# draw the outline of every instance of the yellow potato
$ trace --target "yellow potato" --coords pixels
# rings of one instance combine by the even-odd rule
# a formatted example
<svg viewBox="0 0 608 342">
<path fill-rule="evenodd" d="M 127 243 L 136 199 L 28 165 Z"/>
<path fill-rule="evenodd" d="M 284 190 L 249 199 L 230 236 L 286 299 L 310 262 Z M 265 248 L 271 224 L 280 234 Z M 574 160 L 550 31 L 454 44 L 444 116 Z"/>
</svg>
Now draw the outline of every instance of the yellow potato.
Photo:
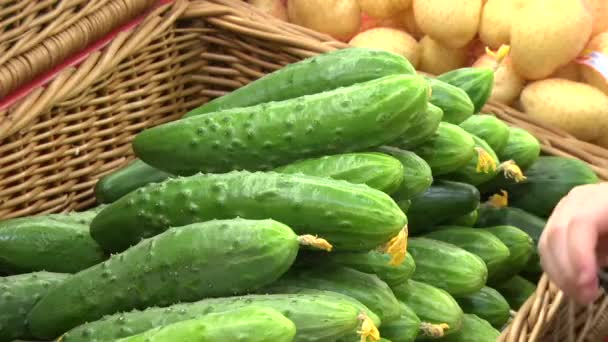
<svg viewBox="0 0 608 342">
<path fill-rule="evenodd" d="M 581 70 L 580 65 L 575 62 L 571 62 L 561 67 L 554 72 L 549 78 L 559 78 L 566 79 L 577 82 L 581 81 Z"/>
<path fill-rule="evenodd" d="M 420 56 L 420 48 L 418 42 L 406 32 L 391 28 L 379 27 L 362 32 L 355 36 L 349 43 L 351 45 L 356 47 L 373 48 L 385 50 L 402 55 L 407 58 L 414 67 L 418 67 Z"/>
<path fill-rule="evenodd" d="M 413 0 L 414 15 L 417 23 L 423 32 L 446 47 L 455 48 L 461 48 L 468 44 L 474 38 L 477 33 L 481 15 L 482 4 L 482 0 Z"/>
<path fill-rule="evenodd" d="M 395 16 L 395 13 L 400 12 L 407 10 L 411 6 L 412 0 L 359 0 L 361 10 L 370 16 L 375 18 L 384 19 L 389 18 Z"/>
<path fill-rule="evenodd" d="M 548 77 L 560 67 L 570 62 L 582 51 L 591 34 L 591 21 L 592 17 L 585 4 L 582 0 L 531 0 L 518 12 L 517 19 L 512 22 L 510 36 L 511 54 L 516 71 L 526 79 L 536 80 Z"/>
<path fill-rule="evenodd" d="M 419 40 L 424 36 L 424 32 L 420 28 L 416 22 L 414 14 L 413 7 L 401 14 L 405 30 L 411 35 L 415 38 Z"/>
<path fill-rule="evenodd" d="M 592 68 L 584 65 L 580 66 L 582 76 L 585 82 L 599 89 L 603 92 L 608 95 L 608 83 L 604 77 L 599 73 Z M 588 44 L 587 49 L 594 51 L 596 51 L 608 56 L 608 32 L 604 32 L 594 37 Z"/>
<path fill-rule="evenodd" d="M 587 0 L 590 12 L 593 14 L 592 37 L 603 32 L 608 31 L 608 0 Z"/>
<path fill-rule="evenodd" d="M 513 103 L 519 96 L 524 86 L 525 82 L 515 71 L 509 57 L 506 57 L 495 72 L 493 90 L 490 98 L 491 100 L 509 105 Z M 473 65 L 473 67 L 484 67 L 495 68 L 497 63 L 495 58 L 486 54 L 479 58 Z"/>
<path fill-rule="evenodd" d="M 320 32 L 328 34 L 337 39 L 344 40 L 350 40 L 359 30 L 361 22 L 361 11 L 359 6 L 357 0 L 288 0 L 287 4 L 289 21 L 295 24 Z"/>
<path fill-rule="evenodd" d="M 437 75 L 465 66 L 467 61 L 468 55 L 466 49 L 453 49 L 443 46 L 429 37 L 430 36 L 424 36 L 420 42 L 420 48 L 421 52 L 420 59 L 419 70 L 432 74 Z"/>
<path fill-rule="evenodd" d="M 508 45 L 510 40 L 511 21 L 516 19 L 516 13 L 524 4 L 525 0 L 488 0 L 483 8 L 480 22 L 479 33 L 480 38 L 485 44 L 493 49 L 497 49 L 503 44 Z"/>
<path fill-rule="evenodd" d="M 608 96 L 590 85 L 563 79 L 546 79 L 534 82 L 525 87 L 521 95 L 522 106 L 527 114 L 541 121 L 563 129 L 579 139 L 586 141 L 592 141 L 598 139 L 601 134 L 606 134 L 608 127 Z"/>
<path fill-rule="evenodd" d="M 282 20 L 286 21 L 288 20 L 287 15 L 287 8 L 281 0 L 250 0 L 250 4 L 257 8 L 263 12 L 271 15 Z"/>
</svg>

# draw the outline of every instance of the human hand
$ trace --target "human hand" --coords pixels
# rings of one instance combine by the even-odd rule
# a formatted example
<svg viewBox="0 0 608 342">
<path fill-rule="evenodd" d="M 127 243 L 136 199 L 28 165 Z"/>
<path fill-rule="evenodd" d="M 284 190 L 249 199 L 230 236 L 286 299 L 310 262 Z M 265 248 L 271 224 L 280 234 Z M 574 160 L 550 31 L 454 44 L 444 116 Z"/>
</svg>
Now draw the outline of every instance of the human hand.
<svg viewBox="0 0 608 342">
<path fill-rule="evenodd" d="M 599 294 L 599 290 L 597 272 L 599 267 L 608 266 L 608 183 L 601 183 L 576 187 L 558 203 L 547 223 L 539 242 L 539 252 L 543 268 L 549 278 L 553 282 L 570 298 L 581 304 L 588 304 L 595 300 Z"/>
</svg>

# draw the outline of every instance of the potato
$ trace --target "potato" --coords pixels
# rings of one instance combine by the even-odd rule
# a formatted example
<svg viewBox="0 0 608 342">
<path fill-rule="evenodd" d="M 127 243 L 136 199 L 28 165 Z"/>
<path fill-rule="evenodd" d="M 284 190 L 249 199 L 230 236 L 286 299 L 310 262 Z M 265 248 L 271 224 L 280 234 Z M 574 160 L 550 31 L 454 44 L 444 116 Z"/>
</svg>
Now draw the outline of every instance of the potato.
<svg viewBox="0 0 608 342">
<path fill-rule="evenodd" d="M 589 9 L 593 16 L 592 32 L 591 36 L 593 37 L 603 32 L 608 31 L 608 0 L 587 0 L 588 2 Z"/>
<path fill-rule="evenodd" d="M 359 31 L 361 19 L 360 17 L 361 13 L 357 0 L 288 0 L 287 5 L 289 22 L 320 32 L 328 34 L 337 39 L 345 41 L 349 40 Z"/>
<path fill-rule="evenodd" d="M 403 12 L 411 7 L 412 0 L 359 0 L 359 4 L 361 8 L 361 10 L 372 17 L 382 19 L 390 18 L 396 15 L 394 13 Z"/>
<path fill-rule="evenodd" d="M 525 82 L 514 70 L 510 57 L 507 56 L 501 63 L 494 75 L 494 85 L 490 99 L 494 101 L 510 105 L 519 97 L 524 86 Z M 495 68 L 497 64 L 495 57 L 485 54 L 476 61 L 473 65 L 473 67 L 484 67 Z"/>
<path fill-rule="evenodd" d="M 474 38 L 477 33 L 481 15 L 482 4 L 482 0 L 414 0 L 413 3 L 414 14 L 416 22 L 423 32 L 446 47 L 453 48 L 461 48 L 468 44 Z"/>
<path fill-rule="evenodd" d="M 399 54 L 407 58 L 414 67 L 418 66 L 420 58 L 420 48 L 418 42 L 406 32 L 391 28 L 381 27 L 371 29 L 364 32 L 360 33 L 351 40 L 349 44 L 356 47 L 360 47 L 382 49 Z"/>
<path fill-rule="evenodd" d="M 582 0 L 531 0 L 518 12 L 517 19 L 512 22 L 510 36 L 511 54 L 514 66 L 517 72 L 525 78 L 532 80 L 536 80 L 548 77 L 560 67 L 565 65 L 575 58 L 583 49 L 591 33 L 591 21 L 592 17 Z"/>
<path fill-rule="evenodd" d="M 479 33 L 480 39 L 488 46 L 493 49 L 497 49 L 502 45 L 508 45 L 510 40 L 511 21 L 515 20 L 516 14 L 521 7 L 523 7 L 525 0 L 488 0 L 483 8 L 480 22 Z"/>
<path fill-rule="evenodd" d="M 257 8 L 263 12 L 271 15 L 282 20 L 286 21 L 288 20 L 287 15 L 287 8 L 281 0 L 250 0 L 250 4 Z"/>
<path fill-rule="evenodd" d="M 608 95 L 608 83 L 604 77 L 598 72 L 592 68 L 585 65 L 580 66 L 582 76 L 585 82 L 595 87 L 603 92 Z M 588 50 L 595 51 L 608 55 L 608 32 L 604 32 L 594 37 L 589 43 L 587 47 Z"/>
<path fill-rule="evenodd" d="M 420 48 L 421 52 L 420 59 L 419 70 L 436 75 L 465 66 L 467 61 L 468 54 L 466 49 L 453 49 L 443 46 L 428 36 L 424 36 L 420 42 Z"/>
<path fill-rule="evenodd" d="M 571 62 L 561 67 L 554 72 L 549 78 L 558 78 L 567 79 L 573 81 L 578 82 L 582 80 L 580 66 L 577 62 Z"/>
<path fill-rule="evenodd" d="M 608 134 L 602 134 L 599 138 L 593 141 L 593 143 L 597 145 L 606 149 L 608 149 Z"/>
<path fill-rule="evenodd" d="M 597 139 L 608 130 L 608 96 L 590 85 L 563 79 L 546 79 L 530 83 L 525 87 L 521 95 L 522 106 L 527 114 L 541 121 L 563 129 L 579 139 L 586 141 L 592 141 Z"/>
</svg>

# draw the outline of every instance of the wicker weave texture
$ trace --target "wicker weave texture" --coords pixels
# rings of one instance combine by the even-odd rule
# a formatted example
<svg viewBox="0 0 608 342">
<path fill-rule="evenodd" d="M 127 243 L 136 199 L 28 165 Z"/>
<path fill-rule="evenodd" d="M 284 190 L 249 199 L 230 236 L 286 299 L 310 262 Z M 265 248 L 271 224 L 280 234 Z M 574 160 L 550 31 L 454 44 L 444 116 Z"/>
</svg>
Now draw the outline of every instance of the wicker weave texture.
<svg viewBox="0 0 608 342">
<path fill-rule="evenodd" d="M 102 51 L 94 53 L 76 68 L 65 70 L 48 85 L 33 92 L 9 109 L 0 112 L 0 218 L 4 218 L 84 208 L 94 203 L 93 186 L 101 176 L 128 163 L 133 157 L 130 143 L 134 135 L 145 128 L 175 119 L 212 98 L 222 95 L 283 66 L 309 56 L 347 46 L 324 35 L 271 18 L 255 11 L 245 3 L 235 0 L 179 0 L 154 10 L 137 28 L 120 34 Z M 503 341 L 595 341 L 608 325 L 600 310 L 608 305 L 605 297 L 600 298 L 597 305 L 581 309 L 566 301 L 560 293 L 543 278 L 536 293 L 519 312 L 501 337 Z M 510 108 L 496 104 L 488 104 L 485 109 L 512 125 L 527 129 L 539 138 L 546 153 L 576 157 L 588 162 L 604 179 L 608 179 L 608 152 L 593 145 L 580 142 L 562 131 L 547 127 Z"/>
</svg>

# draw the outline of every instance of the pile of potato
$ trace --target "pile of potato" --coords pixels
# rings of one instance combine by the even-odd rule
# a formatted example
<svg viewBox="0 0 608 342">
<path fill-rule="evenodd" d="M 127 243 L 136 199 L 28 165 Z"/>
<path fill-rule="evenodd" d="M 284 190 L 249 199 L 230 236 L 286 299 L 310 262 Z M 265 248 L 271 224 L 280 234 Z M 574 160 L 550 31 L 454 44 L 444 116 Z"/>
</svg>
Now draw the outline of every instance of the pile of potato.
<svg viewBox="0 0 608 342">
<path fill-rule="evenodd" d="M 587 51 L 595 51 L 606 55 L 608 60 L 608 0 L 343 0 L 248 0 L 255 6 L 276 17 L 332 36 L 355 46 L 386 49 L 405 56 L 421 71 L 436 74 L 466 66 L 495 68 L 496 72 L 492 100 L 518 108 L 536 118 L 566 130 L 576 137 L 608 148 L 608 82 L 597 70 L 580 62 L 580 57 Z M 494 55 L 486 53 L 486 48 L 496 50 L 503 45 L 510 46 L 510 55 L 498 64 Z"/>
</svg>

